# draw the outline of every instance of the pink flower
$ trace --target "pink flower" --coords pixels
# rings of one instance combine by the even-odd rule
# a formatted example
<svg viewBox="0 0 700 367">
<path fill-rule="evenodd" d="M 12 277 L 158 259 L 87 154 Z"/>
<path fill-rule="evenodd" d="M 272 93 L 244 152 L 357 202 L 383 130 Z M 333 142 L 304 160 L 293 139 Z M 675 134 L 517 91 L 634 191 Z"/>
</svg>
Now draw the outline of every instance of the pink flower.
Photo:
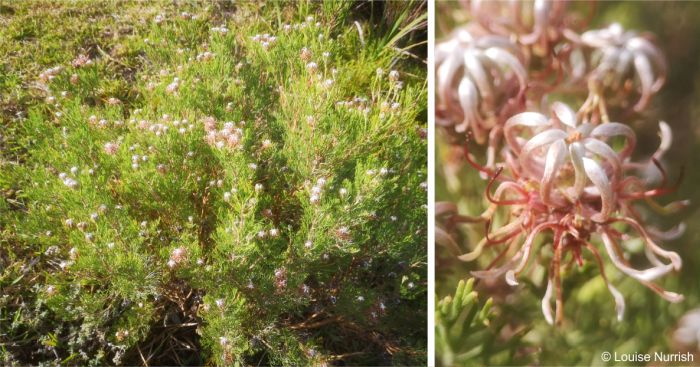
<svg viewBox="0 0 700 367">
<path fill-rule="evenodd" d="M 107 155 L 115 155 L 118 151 L 120 145 L 121 144 L 112 142 L 108 142 L 104 145 L 104 149 Z"/>
<path fill-rule="evenodd" d="M 596 126 L 589 123 L 579 123 L 574 112 L 563 103 L 555 102 L 552 106 L 553 118 L 549 119 L 542 114 L 531 112 L 521 113 L 510 118 L 505 125 L 505 136 L 509 148 L 518 158 L 515 170 L 521 176 L 535 180 L 541 180 L 540 195 L 544 205 L 565 205 L 565 201 L 574 202 L 584 195 L 596 195 L 601 198 L 601 210 L 591 218 L 597 221 L 605 221 L 613 209 L 614 194 L 613 189 L 622 174 L 622 164 L 630 155 L 636 144 L 636 135 L 628 126 L 613 122 Z M 626 140 L 626 145 L 619 152 L 608 146 L 607 139 L 622 135 Z M 573 185 L 568 185 L 573 174 Z M 526 141 L 523 135 L 531 137 Z M 588 187 L 588 180 L 594 185 Z M 557 186 L 557 193 L 552 192 Z"/>
<path fill-rule="evenodd" d="M 515 107 L 518 97 L 522 95 L 526 87 L 527 75 L 522 63 L 520 54 L 516 46 L 508 38 L 496 36 L 475 37 L 467 28 L 461 28 L 454 32 L 450 38 L 436 46 L 436 81 L 437 101 L 436 112 L 438 125 L 453 127 L 457 133 L 472 132 L 478 143 L 483 143 L 490 130 L 505 121 L 505 115 Z"/>
<path fill-rule="evenodd" d="M 562 260 L 569 254 L 581 267 L 586 252 L 594 260 L 616 304 L 617 319 L 622 319 L 625 307 L 623 296 L 608 280 L 600 253 L 602 248 L 613 265 L 621 272 L 635 279 L 670 302 L 679 302 L 683 297 L 658 286 L 653 281 L 671 272 L 680 270 L 683 261 L 677 253 L 662 249 L 656 239 L 668 239 L 680 234 L 679 228 L 664 233 L 644 224 L 631 204 L 642 199 L 653 203 L 652 198 L 674 190 L 665 186 L 665 174 L 657 160 L 669 144 L 668 126 L 662 123 L 662 144 L 652 159 L 664 177 L 662 187 L 648 190 L 643 181 L 628 172 L 641 165 L 628 160 L 636 142 L 634 132 L 625 125 L 614 123 L 595 125 L 577 122 L 575 113 L 564 104 L 556 103 L 552 107 L 553 117 L 549 119 L 542 114 L 529 112 L 514 116 L 506 124 L 505 133 L 507 145 L 505 165 L 494 171 L 476 164 L 467 149 L 465 156 L 470 164 L 491 178 L 485 193 L 491 205 L 480 217 L 459 216 L 455 204 L 436 203 L 436 213 L 442 223 L 436 230 L 436 242 L 446 247 L 462 261 L 473 261 L 487 248 L 498 248 L 500 266 L 472 273 L 475 277 L 491 279 L 503 277 L 508 284 L 515 287 L 538 247 L 550 246 L 553 256 L 549 264 L 547 287 L 542 303 L 542 310 L 549 323 L 559 322 L 563 319 L 561 276 Z M 458 223 L 486 223 L 487 233 L 471 252 L 463 254 L 448 232 Z M 620 242 L 635 233 L 644 244 L 646 257 L 650 266 L 641 270 L 633 267 L 623 255 L 625 251 Z M 509 220 L 498 228 L 491 227 L 494 215 L 499 210 L 507 213 Z M 616 151 L 606 141 L 615 135 L 627 138 L 625 145 Z M 679 208 L 685 204 L 681 202 L 669 204 L 668 208 Z M 556 310 L 553 317 L 551 298 L 556 297 Z M 622 233 L 619 224 L 628 228 Z M 506 168 L 510 176 L 501 175 Z"/>
<path fill-rule="evenodd" d="M 634 82 L 635 78 L 629 78 L 629 71 L 633 70 L 638 78 L 640 98 L 634 107 L 635 111 L 641 111 L 646 107 L 652 95 L 659 91 L 665 82 L 667 70 L 666 60 L 660 50 L 650 41 L 634 32 L 624 30 L 620 24 L 613 23 L 607 29 L 587 31 L 581 35 L 581 42 L 588 47 L 594 48 L 597 52 L 594 58 L 595 68 L 592 72 L 591 78 L 606 87 L 616 92 L 622 92 L 625 81 L 630 80 Z"/>
</svg>

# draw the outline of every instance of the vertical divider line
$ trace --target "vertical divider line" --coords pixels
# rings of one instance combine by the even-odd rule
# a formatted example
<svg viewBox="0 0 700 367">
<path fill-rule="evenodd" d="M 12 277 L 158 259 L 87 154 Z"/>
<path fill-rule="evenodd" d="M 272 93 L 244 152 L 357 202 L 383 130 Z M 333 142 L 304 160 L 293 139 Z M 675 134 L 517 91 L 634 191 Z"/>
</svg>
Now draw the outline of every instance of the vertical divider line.
<svg viewBox="0 0 700 367">
<path fill-rule="evenodd" d="M 427 362 L 428 366 L 436 366 L 435 353 L 435 248 L 434 244 L 435 242 L 435 89 L 434 66 L 435 26 L 435 0 L 428 0 L 428 61 L 427 65 L 428 87 L 427 97 L 428 101 L 428 201 L 428 241 L 427 245 L 428 257 L 428 311 L 427 320 L 428 324 L 427 328 L 428 338 L 428 357 Z"/>
</svg>

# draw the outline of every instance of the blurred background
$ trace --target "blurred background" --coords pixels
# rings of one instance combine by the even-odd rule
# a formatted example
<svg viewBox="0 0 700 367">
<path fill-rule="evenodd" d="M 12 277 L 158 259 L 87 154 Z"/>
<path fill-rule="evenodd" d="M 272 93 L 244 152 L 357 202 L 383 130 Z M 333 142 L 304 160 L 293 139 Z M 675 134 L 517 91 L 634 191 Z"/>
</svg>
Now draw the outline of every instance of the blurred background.
<svg viewBox="0 0 700 367">
<path fill-rule="evenodd" d="M 700 2 L 663 1 L 653 2 L 571 2 L 570 9 L 595 12 L 587 29 L 600 29 L 614 22 L 620 23 L 626 29 L 653 33 L 658 45 L 667 57 L 669 68 L 667 83 L 644 113 L 619 121 L 630 125 L 637 132 L 638 142 L 635 157 L 648 157 L 659 146 L 658 121 L 666 121 L 673 129 L 673 144 L 664 161 L 671 182 L 684 170 L 684 177 L 678 192 L 660 198 L 660 203 L 689 198 L 691 206 L 671 216 L 651 215 L 646 219 L 661 228 L 670 228 L 682 221 L 688 226 L 685 234 L 676 240 L 661 243 L 662 247 L 679 253 L 683 259 L 682 271 L 663 277 L 658 283 L 669 290 L 684 294 L 686 300 L 675 305 L 667 302 L 645 287 L 610 266 L 606 266 L 608 275 L 624 296 L 627 306 L 624 321 L 615 320 L 614 302 L 599 274 L 598 268 L 589 261 L 583 268 L 573 267 L 563 275 L 565 307 L 563 326 L 551 327 L 545 321 L 541 311 L 541 300 L 546 286 L 538 281 L 538 271 L 533 271 L 532 281 L 511 288 L 501 280 L 493 283 L 480 282 L 474 287 L 480 296 L 474 302 L 478 311 L 488 298 L 494 298 L 490 316 L 486 321 L 465 326 L 467 335 L 459 346 L 450 348 L 459 358 L 441 356 L 438 345 L 438 360 L 441 364 L 492 365 L 605 365 L 600 356 L 603 351 L 622 353 L 688 352 L 694 353 L 694 365 L 700 364 L 699 338 L 700 334 L 700 220 L 700 174 L 698 170 L 700 155 Z M 486 185 L 462 159 L 460 149 L 448 145 L 446 135 L 438 129 L 436 147 L 436 200 L 456 202 L 462 214 L 477 215 L 485 208 L 484 190 Z M 437 245 L 436 290 L 438 299 L 454 294 L 459 281 L 469 278 L 469 271 L 485 267 L 489 262 L 481 259 L 471 263 L 461 262 Z M 437 2 L 436 11 L 436 40 L 444 39 L 452 29 L 469 21 L 469 15 L 459 2 Z M 483 235 L 483 228 L 462 227 L 461 247 L 468 250 Z M 652 363 L 654 365 L 690 365 L 686 363 Z M 539 278 L 546 272 L 541 266 Z"/>
</svg>

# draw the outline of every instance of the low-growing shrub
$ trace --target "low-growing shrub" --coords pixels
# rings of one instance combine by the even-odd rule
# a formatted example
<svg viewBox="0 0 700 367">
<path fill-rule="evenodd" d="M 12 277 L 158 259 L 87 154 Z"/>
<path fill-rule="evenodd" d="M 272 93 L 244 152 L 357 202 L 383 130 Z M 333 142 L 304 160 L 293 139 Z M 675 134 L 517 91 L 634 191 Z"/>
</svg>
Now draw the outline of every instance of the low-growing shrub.
<svg viewBox="0 0 700 367">
<path fill-rule="evenodd" d="M 0 361 L 4 364 L 36 364 L 54 361 L 67 364 L 301 364 L 335 362 L 367 364 L 425 363 L 426 325 L 426 98 L 425 65 L 412 56 L 423 35 L 412 31 L 423 25 L 422 4 L 384 5 L 395 14 L 389 24 L 382 23 L 370 5 L 347 2 L 176 6 L 154 4 L 108 10 L 93 19 L 98 33 L 120 40 L 113 44 L 78 44 L 70 58 L 42 66 L 42 72 L 25 77 L 22 62 L 9 65 L 9 72 L 36 88 L 30 93 L 11 84 L 24 99 L 16 115 L 5 111 L 0 199 Z M 74 5 L 60 24 L 70 24 L 100 4 Z M 58 26 L 44 42 L 65 42 L 75 36 Z M 15 15 L 2 37 L 23 37 L 17 31 L 23 18 Z M 110 18 L 131 17 L 128 28 L 99 26 Z M 7 43 L 3 46 L 20 53 L 23 43 Z M 21 12 L 32 3 L 13 5 Z"/>
</svg>

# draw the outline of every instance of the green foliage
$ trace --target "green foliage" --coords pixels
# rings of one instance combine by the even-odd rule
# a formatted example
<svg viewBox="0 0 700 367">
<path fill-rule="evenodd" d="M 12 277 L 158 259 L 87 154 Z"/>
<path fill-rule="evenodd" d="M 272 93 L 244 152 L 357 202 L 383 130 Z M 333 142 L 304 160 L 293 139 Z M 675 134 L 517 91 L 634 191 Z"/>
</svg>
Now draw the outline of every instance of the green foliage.
<svg viewBox="0 0 700 367">
<path fill-rule="evenodd" d="M 2 6 L 10 15 L 0 35 L 0 50 L 15 56 L 2 61 L 3 123 L 0 183 L 0 360 L 4 364 L 244 364 L 301 365 L 329 362 L 360 364 L 425 364 L 426 254 L 426 143 L 424 137 L 426 106 L 425 66 L 397 48 L 410 51 L 422 4 L 412 3 L 389 25 L 363 15 L 371 5 L 346 2 L 311 3 L 174 4 L 50 4 L 31 3 Z M 29 22 L 31 12 L 39 8 L 45 22 Z"/>
</svg>

